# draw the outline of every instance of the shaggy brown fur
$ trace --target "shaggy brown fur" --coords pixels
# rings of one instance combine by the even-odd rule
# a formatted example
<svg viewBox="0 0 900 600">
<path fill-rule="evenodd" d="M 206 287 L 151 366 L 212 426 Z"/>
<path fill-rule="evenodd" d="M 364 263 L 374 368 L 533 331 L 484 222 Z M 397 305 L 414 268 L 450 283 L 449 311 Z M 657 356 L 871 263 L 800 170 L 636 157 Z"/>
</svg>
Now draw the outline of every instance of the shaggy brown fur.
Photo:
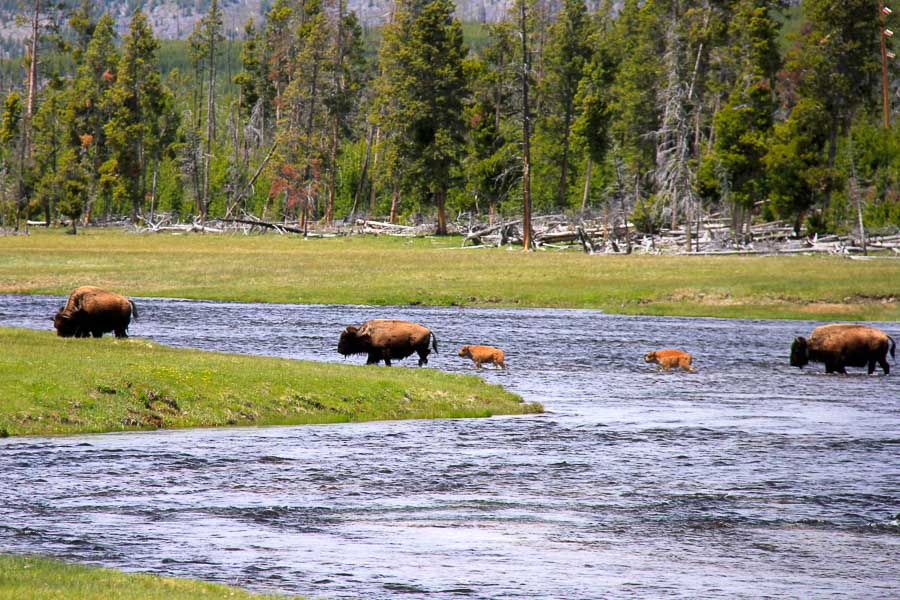
<svg viewBox="0 0 900 600">
<path fill-rule="evenodd" d="M 460 348 L 458 355 L 461 357 L 467 357 L 474 361 L 476 368 L 480 369 L 482 364 L 486 363 L 495 365 L 506 370 L 505 357 L 503 350 L 491 346 L 477 345 L 465 345 Z"/>
<path fill-rule="evenodd" d="M 680 350 L 672 349 L 665 349 L 647 353 L 644 358 L 646 363 L 657 363 L 659 367 L 667 371 L 673 368 L 679 367 L 686 371 L 692 372 L 692 356 L 688 353 Z"/>
<path fill-rule="evenodd" d="M 832 324 L 815 328 L 808 339 L 801 337 L 795 338 L 791 348 L 790 364 L 801 368 L 812 361 L 825 363 L 827 373 L 836 372 L 846 374 L 846 366 L 867 367 L 870 375 L 874 373 L 876 364 L 880 365 L 886 376 L 891 371 L 887 358 L 888 351 L 893 358 L 895 354 L 895 341 L 881 330 L 869 326 L 853 324 Z"/>
<path fill-rule="evenodd" d="M 435 352 L 437 352 L 436 336 L 427 328 L 418 324 L 401 320 L 385 320 L 379 319 L 366 321 L 361 326 L 348 326 L 341 334 L 337 349 L 339 353 L 345 356 L 353 354 L 368 354 L 367 364 L 376 364 L 383 359 L 387 366 L 391 366 L 391 359 L 404 359 L 415 352 L 419 355 L 419 366 L 427 365 L 429 352 L 429 339 Z"/>
<path fill-rule="evenodd" d="M 115 336 L 122 338 L 127 337 L 127 329 L 133 316 L 136 321 L 138 317 L 137 308 L 130 299 L 94 286 L 82 286 L 72 291 L 65 306 L 54 316 L 54 325 L 60 337 L 87 337 L 91 335 L 98 338 L 107 332 L 114 332 Z"/>
</svg>

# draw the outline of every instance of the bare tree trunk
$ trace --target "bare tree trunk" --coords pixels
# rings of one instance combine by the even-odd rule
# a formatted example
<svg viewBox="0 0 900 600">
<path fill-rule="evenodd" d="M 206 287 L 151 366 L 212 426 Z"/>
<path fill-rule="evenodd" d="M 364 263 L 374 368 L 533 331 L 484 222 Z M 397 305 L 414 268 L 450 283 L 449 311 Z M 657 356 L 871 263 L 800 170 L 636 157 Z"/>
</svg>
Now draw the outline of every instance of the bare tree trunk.
<svg viewBox="0 0 900 600">
<path fill-rule="evenodd" d="M 530 160 L 530 120 L 529 87 L 530 64 L 527 44 L 528 34 L 528 27 L 526 5 L 525 0 L 519 0 L 520 8 L 520 33 L 522 44 L 522 89 L 523 97 L 522 101 L 523 115 L 523 172 L 522 176 L 523 184 L 523 245 L 526 252 L 531 251 L 533 247 L 531 220 Z"/>
<path fill-rule="evenodd" d="M 211 29 L 209 37 L 209 59 L 207 93 L 206 138 L 206 145 L 204 159 L 204 170 L 203 195 L 200 219 L 201 227 L 205 226 L 210 203 L 210 178 L 212 154 L 212 146 L 215 136 L 215 80 L 216 76 L 215 51 L 216 31 Z M 217 5 L 214 0 L 210 10 L 212 14 L 216 9 Z"/>
<path fill-rule="evenodd" d="M 370 201 L 368 215 L 370 217 L 374 216 L 376 212 L 376 191 L 374 177 L 370 187 Z M 373 159 L 373 172 L 377 169 L 379 154 L 379 147 L 380 129 L 376 127 L 375 132 L 375 151 Z"/>
<path fill-rule="evenodd" d="M 371 153 L 371 149 L 375 126 L 370 126 L 367 133 L 365 153 L 364 160 L 359 181 L 354 196 L 354 200 L 349 215 L 348 219 L 352 222 L 358 209 L 359 203 L 361 197 L 367 181 L 367 176 Z"/>
<path fill-rule="evenodd" d="M 867 245 L 862 208 L 859 192 L 857 171 L 855 161 L 852 137 L 848 137 L 848 151 L 850 160 L 851 172 L 851 176 L 849 182 L 849 192 L 850 196 L 855 202 L 857 212 L 858 224 L 863 254 L 867 257 Z"/>
<path fill-rule="evenodd" d="M 390 214 L 390 223 L 394 224 L 398 224 L 398 212 L 400 200 L 400 195 L 399 186 L 395 183 L 392 190 L 392 198 Z"/>
<path fill-rule="evenodd" d="M 30 50 L 30 56 L 28 76 L 28 93 L 26 109 L 26 152 L 30 158 L 30 152 L 31 134 L 30 129 L 31 123 L 34 113 L 34 103 L 36 91 L 38 40 L 38 34 L 40 10 L 40 0 L 35 0 L 32 18 L 32 36 Z"/>
<path fill-rule="evenodd" d="M 436 235 L 447 235 L 447 224 L 445 207 L 447 190 L 445 184 L 442 183 L 435 192 L 435 199 L 437 207 L 437 220 Z"/>
<path fill-rule="evenodd" d="M 592 166 L 592 160 L 590 156 L 588 156 L 587 161 L 585 175 L 585 182 L 584 187 L 581 208 L 582 213 L 587 210 L 589 197 L 590 193 L 590 189 Z"/>
<path fill-rule="evenodd" d="M 560 209 L 565 209 L 567 204 L 568 182 L 569 159 L 570 131 L 571 110 L 567 110 L 564 118 L 563 143 L 563 147 L 562 160 L 557 202 Z"/>
<path fill-rule="evenodd" d="M 334 206 L 336 191 L 337 158 L 338 150 L 338 133 L 340 116 L 336 111 L 332 116 L 332 136 L 329 160 L 330 164 L 330 184 L 324 218 L 326 225 L 332 225 L 334 220 Z M 337 30 L 337 42 L 336 46 L 337 56 L 337 67 L 334 71 L 334 84 L 335 94 L 339 96 L 343 93 L 343 81 L 342 76 L 344 55 L 343 38 L 344 0 L 338 0 Z"/>
<path fill-rule="evenodd" d="M 149 219 L 152 223 L 156 207 L 157 193 L 157 186 L 159 166 L 159 158 L 155 157 L 154 159 L 152 176 L 151 191 L 151 199 Z"/>
</svg>

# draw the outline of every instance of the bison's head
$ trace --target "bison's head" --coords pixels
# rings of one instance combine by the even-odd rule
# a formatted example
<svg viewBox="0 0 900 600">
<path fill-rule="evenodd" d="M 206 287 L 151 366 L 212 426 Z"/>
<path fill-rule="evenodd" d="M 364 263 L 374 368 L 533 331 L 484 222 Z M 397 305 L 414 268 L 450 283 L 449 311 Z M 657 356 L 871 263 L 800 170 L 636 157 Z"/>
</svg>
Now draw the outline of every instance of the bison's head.
<svg viewBox="0 0 900 600">
<path fill-rule="evenodd" d="M 797 337 L 793 342 L 791 348 L 790 361 L 790 365 L 801 368 L 809 362 L 809 349 L 807 340 L 802 337 Z"/>
<path fill-rule="evenodd" d="M 657 359 L 655 350 L 654 352 L 650 352 L 645 355 L 644 359 L 646 363 L 652 363 L 656 361 Z"/>
<path fill-rule="evenodd" d="M 366 344 L 367 338 L 358 334 L 359 328 L 355 326 L 349 326 L 341 333 L 337 349 L 339 353 L 345 356 L 353 354 L 366 353 L 368 349 Z"/>
<path fill-rule="evenodd" d="M 471 353 L 470 346 L 466 345 L 461 347 L 458 353 L 459 356 L 462 357 L 471 358 Z"/>
<path fill-rule="evenodd" d="M 62 309 L 56 315 L 53 319 L 55 327 L 57 331 L 57 335 L 61 337 L 76 337 L 79 331 L 79 326 L 77 321 L 71 313 Z"/>
</svg>

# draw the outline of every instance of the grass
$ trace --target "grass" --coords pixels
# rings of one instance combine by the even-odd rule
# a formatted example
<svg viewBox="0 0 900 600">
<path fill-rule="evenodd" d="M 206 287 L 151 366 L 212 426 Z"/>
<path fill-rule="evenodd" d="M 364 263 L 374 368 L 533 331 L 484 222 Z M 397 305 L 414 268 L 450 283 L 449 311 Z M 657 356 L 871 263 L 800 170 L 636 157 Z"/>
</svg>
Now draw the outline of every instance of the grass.
<svg viewBox="0 0 900 600">
<path fill-rule="evenodd" d="M 72 564 L 57 560 L 30 556 L 0 555 L 0 598 L 23 600 L 191 600 L 199 599 L 222 598 L 237 600 L 289 599 L 285 596 L 253 594 L 237 588 L 198 581 L 141 574 L 129 574 L 113 570 Z"/>
<path fill-rule="evenodd" d="M 662 315 L 837 320 L 900 320 L 900 260 L 855 261 L 833 256 L 588 256 L 578 251 L 525 253 L 503 249 L 459 250 L 460 238 L 349 237 L 305 240 L 298 236 L 258 235 L 142 235 L 107 229 L 85 229 L 76 237 L 54 230 L 32 229 L 32 235 L 0 237 L 0 293 L 66 294 L 77 285 L 94 284 L 132 296 L 158 296 L 244 301 L 391 305 L 400 304 L 592 308 L 614 313 Z"/>
<path fill-rule="evenodd" d="M 475 376 L 450 374 L 430 368 L 368 367 L 227 354 L 170 348 L 137 338 L 65 339 L 48 332 L 0 327 L 0 436 L 62 434 L 165 428 L 324 423 L 394 419 L 483 417 L 493 415 L 541 412 L 541 405 L 521 402 L 521 398 Z"/>
</svg>

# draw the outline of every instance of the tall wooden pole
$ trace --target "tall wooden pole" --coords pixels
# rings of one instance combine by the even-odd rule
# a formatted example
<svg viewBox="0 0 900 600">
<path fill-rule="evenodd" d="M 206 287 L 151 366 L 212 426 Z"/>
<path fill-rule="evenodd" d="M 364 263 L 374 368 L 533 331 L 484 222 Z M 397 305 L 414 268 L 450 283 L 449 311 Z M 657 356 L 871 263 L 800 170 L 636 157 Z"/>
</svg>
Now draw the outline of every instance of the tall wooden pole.
<svg viewBox="0 0 900 600">
<path fill-rule="evenodd" d="M 526 252 L 531 250 L 533 246 L 531 223 L 530 169 L 530 123 L 529 88 L 528 81 L 530 69 L 527 42 L 528 26 L 527 28 L 526 0 L 519 0 L 520 6 L 520 33 L 522 41 L 523 64 L 522 71 L 523 113 L 523 172 L 522 176 L 523 182 L 523 245 Z"/>
<path fill-rule="evenodd" d="M 886 21 L 886 15 L 884 3 L 880 1 L 879 6 L 880 21 L 881 25 L 880 30 L 880 40 L 882 64 L 882 85 L 883 107 L 883 114 L 884 128 L 889 130 L 890 126 L 889 95 L 888 86 L 887 52 L 885 31 Z"/>
</svg>

